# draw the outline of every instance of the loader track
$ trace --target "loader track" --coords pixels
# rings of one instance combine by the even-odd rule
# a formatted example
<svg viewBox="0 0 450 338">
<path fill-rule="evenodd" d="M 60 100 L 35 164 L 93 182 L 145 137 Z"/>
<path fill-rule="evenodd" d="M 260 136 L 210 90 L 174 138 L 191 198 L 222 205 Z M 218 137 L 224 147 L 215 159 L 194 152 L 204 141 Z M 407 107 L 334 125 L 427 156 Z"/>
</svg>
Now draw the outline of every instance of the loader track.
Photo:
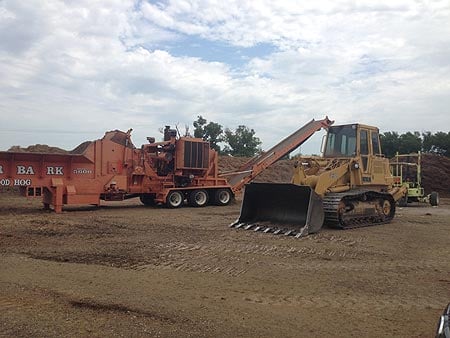
<svg viewBox="0 0 450 338">
<path fill-rule="evenodd" d="M 387 193 L 371 191 L 358 190 L 350 192 L 328 194 L 323 200 L 325 219 L 324 223 L 333 228 L 348 229 L 368 226 L 386 223 L 390 222 L 393 218 L 395 213 L 395 202 L 392 196 Z"/>
</svg>

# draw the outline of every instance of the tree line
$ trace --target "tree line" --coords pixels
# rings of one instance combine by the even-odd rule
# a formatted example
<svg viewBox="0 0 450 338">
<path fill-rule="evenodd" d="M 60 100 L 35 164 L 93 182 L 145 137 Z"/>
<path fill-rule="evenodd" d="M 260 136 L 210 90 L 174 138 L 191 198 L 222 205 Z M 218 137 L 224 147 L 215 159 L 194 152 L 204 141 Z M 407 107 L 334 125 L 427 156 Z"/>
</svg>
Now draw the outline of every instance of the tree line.
<svg viewBox="0 0 450 338">
<path fill-rule="evenodd" d="M 418 132 L 407 132 L 402 134 L 392 131 L 380 134 L 383 154 L 389 158 L 393 157 L 397 152 L 400 154 L 416 153 L 419 151 L 436 154 L 448 157 L 450 157 L 450 132 L 435 132 L 437 133 L 426 132 L 421 134 Z"/>
<path fill-rule="evenodd" d="M 196 121 L 193 122 L 194 130 L 194 137 L 202 139 L 209 142 L 211 147 L 221 154 L 244 157 L 251 157 L 261 151 L 260 147 L 261 143 L 260 139 L 256 137 L 254 129 L 251 129 L 244 125 L 239 125 L 234 131 L 229 128 L 225 128 L 221 125 L 215 122 L 209 122 L 201 116 L 198 116 Z"/>
<path fill-rule="evenodd" d="M 255 134 L 255 130 L 244 125 L 240 125 L 234 130 L 224 127 L 216 122 L 208 121 L 200 115 L 193 123 L 194 129 L 194 137 L 201 138 L 210 143 L 210 146 L 221 154 L 246 157 L 251 157 L 262 151 L 260 150 L 261 141 Z M 421 133 L 417 132 L 407 132 L 402 134 L 392 131 L 380 133 L 383 154 L 388 158 L 394 157 L 397 152 L 401 154 L 416 153 L 419 151 L 430 153 L 438 154 L 443 156 L 450 157 L 450 132 L 438 132 L 434 133 L 428 132 Z"/>
</svg>

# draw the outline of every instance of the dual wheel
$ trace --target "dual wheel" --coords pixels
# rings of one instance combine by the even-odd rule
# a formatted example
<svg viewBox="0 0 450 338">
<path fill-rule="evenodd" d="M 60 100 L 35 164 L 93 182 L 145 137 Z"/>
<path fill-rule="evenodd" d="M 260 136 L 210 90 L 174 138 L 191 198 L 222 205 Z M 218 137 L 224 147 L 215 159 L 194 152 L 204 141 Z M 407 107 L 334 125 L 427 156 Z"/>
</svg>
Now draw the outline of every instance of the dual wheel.
<svg viewBox="0 0 450 338">
<path fill-rule="evenodd" d="M 189 205 L 195 207 L 202 207 L 207 205 L 210 197 L 207 191 L 203 189 L 198 189 L 187 192 L 187 197 Z M 170 208 L 176 208 L 181 207 L 186 197 L 184 191 L 174 190 L 168 194 L 166 201 L 166 205 Z M 230 189 L 219 189 L 210 191 L 214 194 L 214 202 L 216 205 L 223 206 L 228 205 L 232 197 Z"/>
</svg>

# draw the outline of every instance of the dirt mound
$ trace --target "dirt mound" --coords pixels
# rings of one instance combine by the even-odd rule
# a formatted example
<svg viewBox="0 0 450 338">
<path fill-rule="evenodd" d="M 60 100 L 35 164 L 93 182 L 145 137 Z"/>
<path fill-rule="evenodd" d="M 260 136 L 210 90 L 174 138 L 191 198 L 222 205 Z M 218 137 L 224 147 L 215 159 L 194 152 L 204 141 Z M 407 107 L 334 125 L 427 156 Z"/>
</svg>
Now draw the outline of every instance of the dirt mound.
<svg viewBox="0 0 450 338">
<path fill-rule="evenodd" d="M 93 141 L 85 141 L 70 151 L 65 150 L 60 148 L 47 145 L 38 144 L 34 145 L 31 145 L 27 147 L 13 146 L 7 151 L 12 152 L 29 152 L 34 153 L 57 154 L 82 154 L 88 147 Z"/>
<path fill-rule="evenodd" d="M 446 197 L 450 197 L 450 158 L 442 156 L 431 154 L 423 154 L 422 161 L 422 184 L 425 190 L 425 193 L 430 193 L 434 191 L 438 192 L 441 196 Z"/>
<path fill-rule="evenodd" d="M 25 148 L 19 146 L 15 146 L 11 147 L 8 151 L 13 152 L 24 152 L 43 153 L 64 154 L 68 153 L 67 152 L 67 151 L 57 147 L 54 147 L 46 145 L 38 144 L 34 144 L 36 145 L 31 145 Z"/>
<path fill-rule="evenodd" d="M 295 160 L 280 160 L 269 167 L 260 174 L 254 181 L 255 182 L 282 183 L 286 183 L 290 182 L 293 174 L 293 169 Z M 240 157 L 220 156 L 219 159 L 219 172 L 225 172 L 239 169 L 243 165 L 251 158 Z"/>
<path fill-rule="evenodd" d="M 92 142 L 93 141 L 85 141 L 69 152 L 72 154 L 82 154 L 89 146 Z"/>
</svg>

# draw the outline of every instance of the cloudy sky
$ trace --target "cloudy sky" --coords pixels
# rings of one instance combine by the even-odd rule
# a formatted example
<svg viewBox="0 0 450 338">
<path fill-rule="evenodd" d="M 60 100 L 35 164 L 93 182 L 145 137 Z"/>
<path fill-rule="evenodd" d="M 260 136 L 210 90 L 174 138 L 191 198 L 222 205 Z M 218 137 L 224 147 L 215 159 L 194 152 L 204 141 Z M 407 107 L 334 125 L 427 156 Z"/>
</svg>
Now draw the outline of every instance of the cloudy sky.
<svg viewBox="0 0 450 338">
<path fill-rule="evenodd" d="M 330 0 L 301 1 L 283 0 L 234 1 L 200 0 L 161 1 L 93 0 L 48 0 L 34 1 L 0 0 L 0 149 L 5 150 L 14 145 L 46 144 L 71 149 L 83 141 L 101 138 L 106 130 L 133 128 L 133 142 L 138 146 L 146 142 L 146 136 L 160 137 L 158 129 L 165 125 L 190 126 L 198 115 L 232 129 L 242 124 L 254 129 L 266 149 L 313 118 L 320 119 L 327 115 L 338 123 L 359 122 L 378 126 L 383 131 L 450 131 L 450 0 L 432 1 L 380 0 L 376 1 Z"/>
</svg>

